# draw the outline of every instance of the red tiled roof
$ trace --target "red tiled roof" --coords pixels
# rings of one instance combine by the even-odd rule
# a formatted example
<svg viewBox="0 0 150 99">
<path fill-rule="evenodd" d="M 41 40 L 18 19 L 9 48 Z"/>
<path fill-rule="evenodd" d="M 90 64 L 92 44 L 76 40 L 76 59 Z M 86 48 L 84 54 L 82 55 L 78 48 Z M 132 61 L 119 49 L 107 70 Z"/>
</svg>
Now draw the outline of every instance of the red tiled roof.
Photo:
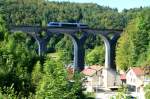
<svg viewBox="0 0 150 99">
<path fill-rule="evenodd" d="M 126 80 L 126 74 L 121 74 L 120 77 L 121 80 Z"/>
<path fill-rule="evenodd" d="M 84 75 L 91 76 L 96 73 L 96 70 L 94 70 L 90 68 L 87 68 L 82 71 L 82 72 Z"/>
<path fill-rule="evenodd" d="M 98 65 L 93 65 L 88 68 L 90 68 L 95 70 L 98 71 L 102 69 L 102 66 Z"/>
<path fill-rule="evenodd" d="M 144 74 L 144 72 L 142 68 L 138 67 L 135 67 L 131 68 L 136 75 L 139 76 Z"/>
<path fill-rule="evenodd" d="M 90 66 L 82 71 L 83 74 L 88 76 L 92 76 L 94 74 L 98 71 L 102 69 L 102 66 L 98 65 L 93 65 L 91 66 Z"/>
</svg>

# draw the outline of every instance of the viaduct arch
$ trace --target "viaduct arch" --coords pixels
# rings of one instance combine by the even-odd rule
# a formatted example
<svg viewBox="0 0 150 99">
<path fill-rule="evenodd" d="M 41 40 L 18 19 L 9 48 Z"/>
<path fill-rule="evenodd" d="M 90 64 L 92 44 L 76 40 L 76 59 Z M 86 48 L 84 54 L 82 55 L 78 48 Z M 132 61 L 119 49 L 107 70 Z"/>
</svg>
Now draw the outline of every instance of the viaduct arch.
<svg viewBox="0 0 150 99">
<path fill-rule="evenodd" d="M 101 36 L 104 42 L 105 48 L 105 68 L 103 72 L 104 72 L 104 77 L 105 87 L 112 86 L 107 83 L 109 81 L 109 77 L 113 75 L 116 69 L 115 62 L 114 63 L 115 57 L 115 48 L 117 41 L 120 36 L 120 35 L 122 32 L 122 30 L 108 29 L 89 29 L 71 28 L 60 28 L 48 27 L 42 28 L 38 26 L 10 26 L 10 30 L 11 32 L 15 32 L 20 31 L 26 33 L 30 35 L 35 39 L 38 44 L 38 52 L 39 56 L 42 56 L 47 49 L 46 50 L 46 46 L 48 42 L 51 37 L 52 33 L 57 34 L 64 34 L 69 36 L 72 40 L 74 48 L 74 64 L 75 70 L 80 71 L 82 71 L 84 68 L 84 60 L 85 52 L 84 45 L 86 40 L 88 36 L 88 34 L 99 35 Z M 46 35 L 45 36 L 41 38 L 40 36 L 40 32 L 43 31 L 45 31 Z M 82 34 L 80 38 L 77 37 L 75 33 L 82 32 Z M 108 36 L 111 34 L 113 34 L 111 38 Z"/>
<path fill-rule="evenodd" d="M 24 32 L 28 34 L 33 37 L 36 41 L 38 45 L 38 52 L 39 56 L 42 56 L 46 50 L 46 46 L 52 34 L 52 33 L 57 34 L 64 34 L 69 36 L 72 40 L 74 47 L 74 66 L 80 71 L 84 69 L 84 51 L 85 53 L 83 46 L 88 36 L 88 34 L 99 35 L 101 36 L 104 42 L 105 46 L 105 68 L 107 68 L 116 69 L 113 60 L 114 62 L 114 55 L 116 43 L 122 32 L 122 30 L 108 29 L 87 29 L 69 28 L 49 28 L 49 27 L 42 29 L 41 27 L 37 26 L 11 26 L 10 29 L 11 32 L 15 32 L 19 31 Z M 40 38 L 40 33 L 41 31 L 45 31 L 46 33 L 45 37 Z M 81 37 L 79 39 L 76 35 L 77 32 L 81 32 L 83 33 Z M 108 35 L 111 33 L 113 33 L 113 35 L 111 39 Z"/>
</svg>

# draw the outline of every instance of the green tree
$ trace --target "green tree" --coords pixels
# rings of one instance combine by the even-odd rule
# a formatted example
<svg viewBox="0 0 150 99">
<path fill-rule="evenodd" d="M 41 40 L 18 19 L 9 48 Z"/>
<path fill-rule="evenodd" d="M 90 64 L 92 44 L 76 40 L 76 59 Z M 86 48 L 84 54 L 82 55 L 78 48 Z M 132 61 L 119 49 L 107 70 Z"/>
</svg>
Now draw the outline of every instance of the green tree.
<svg viewBox="0 0 150 99">
<path fill-rule="evenodd" d="M 53 61 L 49 59 L 47 59 L 44 64 L 44 76 L 43 76 L 37 89 L 36 95 L 38 95 L 35 97 L 41 98 L 60 99 L 70 99 L 68 98 L 77 99 L 82 99 L 81 96 L 82 91 L 81 82 L 79 77 L 75 77 L 75 79 L 71 81 L 67 80 L 67 73 L 63 65 L 55 61 Z M 78 95 L 79 94 L 81 95 Z"/>
<path fill-rule="evenodd" d="M 104 47 L 102 46 L 98 47 L 96 47 L 87 54 L 86 59 L 86 63 L 90 65 L 95 64 L 102 64 L 100 65 L 104 64 Z"/>
<path fill-rule="evenodd" d="M 145 99 L 149 99 L 150 95 L 150 84 L 149 84 L 144 87 L 145 95 Z"/>
<path fill-rule="evenodd" d="M 30 79 L 30 74 L 32 70 L 32 67 L 37 58 L 36 53 L 30 49 L 29 50 L 26 41 L 26 39 L 24 38 L 28 37 L 21 33 L 15 33 L 7 36 L 4 41 L 0 42 L 2 46 L 0 46 L 0 81 L 1 79 L 0 87 L 2 87 L 3 89 L 4 86 L 9 87 L 13 84 L 14 84 L 14 91 L 21 95 L 22 96 L 28 96 L 31 91 L 32 93 L 34 89 L 33 88 Z"/>
<path fill-rule="evenodd" d="M 32 82 L 36 87 L 38 85 L 40 80 L 42 79 L 42 67 L 39 61 L 37 61 L 37 62 L 33 69 L 32 74 Z"/>
<path fill-rule="evenodd" d="M 4 38 L 5 34 L 3 34 L 7 31 L 6 28 L 6 22 L 4 20 L 4 16 L 0 14 L 0 41 L 4 40 Z"/>
<path fill-rule="evenodd" d="M 63 61 L 63 64 L 67 65 L 65 64 L 70 64 L 72 60 L 72 58 L 73 54 L 72 56 L 73 50 L 73 46 L 72 41 L 68 36 L 64 36 L 64 38 L 57 43 L 56 47 L 59 57 L 59 59 L 62 63 Z"/>
<path fill-rule="evenodd" d="M 124 32 L 121 36 L 121 37 L 118 42 L 117 52 L 116 57 L 116 61 L 118 68 L 127 70 L 126 69 L 130 66 L 140 66 L 146 62 L 148 53 L 150 39 L 149 37 L 149 33 L 150 33 L 148 28 L 146 27 L 149 27 L 148 21 L 150 18 L 148 14 L 147 14 L 149 11 L 146 13 L 142 13 L 129 23 Z"/>
<path fill-rule="evenodd" d="M 123 34 L 122 33 L 120 40 L 119 38 L 118 45 L 116 55 L 116 63 L 118 67 L 118 68 L 122 69 L 126 69 L 125 70 L 129 67 L 127 66 L 133 66 L 134 60 L 133 61 L 134 54 L 133 56 L 134 52 L 133 53 L 134 49 L 132 45 L 134 43 L 130 40 L 132 40 L 130 36 L 134 35 L 135 33 L 136 31 L 137 33 L 137 28 L 135 24 L 136 24 L 136 22 L 134 19 L 133 21 L 129 23 L 126 29 Z"/>
</svg>

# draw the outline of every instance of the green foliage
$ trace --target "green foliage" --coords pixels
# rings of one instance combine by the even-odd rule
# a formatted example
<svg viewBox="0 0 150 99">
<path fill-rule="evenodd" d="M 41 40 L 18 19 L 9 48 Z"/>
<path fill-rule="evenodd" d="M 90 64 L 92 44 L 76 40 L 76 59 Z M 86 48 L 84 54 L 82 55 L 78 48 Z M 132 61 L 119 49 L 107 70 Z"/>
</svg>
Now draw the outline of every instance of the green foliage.
<svg viewBox="0 0 150 99">
<path fill-rule="evenodd" d="M 135 22 L 137 22 L 133 20 L 133 21 L 128 24 L 128 26 L 124 32 L 121 36 L 121 37 L 118 42 L 119 43 L 117 48 L 116 57 L 116 61 L 117 67 L 118 65 L 120 69 L 125 69 L 125 70 L 129 67 L 127 66 L 132 66 L 133 64 L 133 59 L 132 57 L 134 56 L 130 55 L 134 53 L 130 51 L 134 51 L 134 50 L 131 45 L 132 43 L 130 39 L 130 35 L 134 34 L 137 30 L 136 27 Z"/>
<path fill-rule="evenodd" d="M 90 65 L 95 64 L 102 64 L 100 65 L 104 64 L 104 47 L 100 46 L 101 47 L 96 47 L 87 54 L 86 59 L 86 63 Z"/>
<path fill-rule="evenodd" d="M 133 98 L 129 95 L 127 95 L 128 91 L 126 86 L 121 86 L 120 90 L 119 88 L 117 94 L 113 97 L 110 98 L 112 99 L 131 99 Z"/>
<path fill-rule="evenodd" d="M 150 20 L 149 10 L 147 10 L 142 13 L 136 18 L 129 23 L 121 37 L 118 42 L 119 43 L 117 48 L 116 61 L 118 68 L 127 70 L 126 69 L 131 66 L 140 66 L 146 63 L 148 64 L 149 60 L 147 60 L 149 56 L 149 52 L 150 36 L 149 20 Z"/>
<path fill-rule="evenodd" d="M 145 95 L 145 99 L 149 99 L 150 95 L 150 84 L 149 84 L 144 87 Z"/>
<path fill-rule="evenodd" d="M 69 52 L 65 50 L 62 50 L 58 51 L 58 57 L 59 55 L 58 60 L 60 61 L 65 65 L 67 65 L 71 63 L 71 56 Z"/>
<path fill-rule="evenodd" d="M 42 69 L 41 65 L 39 61 L 37 61 L 37 62 L 33 69 L 32 74 L 32 82 L 36 87 L 39 83 L 39 82 L 42 78 Z"/>
<path fill-rule="evenodd" d="M 19 98 L 17 94 L 14 90 L 13 85 L 9 86 L 11 87 L 5 87 L 3 88 L 4 92 L 3 92 L 1 88 L 0 90 L 0 99 L 18 99 Z"/>
<path fill-rule="evenodd" d="M 73 50 L 73 45 L 71 39 L 69 37 L 65 36 L 62 40 L 57 43 L 56 48 L 58 53 L 59 59 L 58 60 L 62 62 L 64 63 L 62 64 L 66 64 L 64 65 L 69 64 L 71 63 L 71 59 L 73 55 L 72 56 Z"/>
<path fill-rule="evenodd" d="M 82 93 L 80 78 L 77 75 L 73 81 L 73 82 L 67 80 L 67 73 L 63 65 L 55 61 L 53 61 L 49 59 L 48 58 L 45 62 L 43 70 L 44 74 L 44 75 L 41 80 L 39 86 L 37 88 L 36 97 L 40 98 L 57 99 L 69 99 L 71 97 L 73 99 L 80 99 L 81 95 L 76 95 L 81 92 Z"/>
<path fill-rule="evenodd" d="M 22 24 L 28 24 L 32 25 L 35 24 L 42 25 L 43 23 L 43 19 L 46 23 L 48 21 L 52 21 L 77 22 L 81 22 L 86 23 L 90 25 L 90 27 L 101 28 L 99 27 L 103 28 L 107 27 L 108 28 L 123 28 L 125 24 L 124 25 L 124 21 L 127 20 L 122 15 L 118 13 L 116 9 L 112 9 L 108 7 L 103 7 L 96 4 L 81 4 L 77 3 L 61 2 L 60 3 L 56 2 L 51 2 L 43 0 L 24 0 L 20 1 L 16 0 L 5 0 L 7 1 L 3 1 L 3 5 L 1 6 L 5 12 L 6 17 L 7 21 L 11 24 L 17 24 L 15 25 Z"/>
<path fill-rule="evenodd" d="M 127 94 L 127 89 L 123 87 L 124 88 L 119 89 L 119 90 L 116 96 L 116 99 L 127 99 L 126 92 Z"/>
<path fill-rule="evenodd" d="M 4 32 L 6 32 L 6 22 L 4 20 L 4 16 L 0 14 L 0 41 L 4 40 L 4 36 L 5 36 Z"/>
<path fill-rule="evenodd" d="M 11 35 L 8 35 L 7 39 L 3 40 L 5 41 L 0 42 L 2 46 L 0 46 L 0 82 L 1 80 L 0 87 L 2 87 L 3 89 L 4 86 L 9 87 L 13 84 L 14 84 L 14 89 L 18 94 L 20 93 L 21 95 L 28 96 L 31 90 L 32 91 L 35 89 L 32 89 L 32 85 L 30 81 L 30 73 L 32 70 L 31 66 L 32 67 L 37 56 L 36 56 L 35 52 L 28 48 L 27 43 L 25 38 L 27 38 L 28 37 L 21 33 L 15 33 Z"/>
</svg>

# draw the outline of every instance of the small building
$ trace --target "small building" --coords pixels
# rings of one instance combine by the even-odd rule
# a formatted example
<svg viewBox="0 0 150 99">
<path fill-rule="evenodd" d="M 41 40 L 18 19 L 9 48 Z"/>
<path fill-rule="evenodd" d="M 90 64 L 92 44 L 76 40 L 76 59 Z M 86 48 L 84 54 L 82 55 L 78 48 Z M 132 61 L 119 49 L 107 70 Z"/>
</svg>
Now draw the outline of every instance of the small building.
<svg viewBox="0 0 150 99">
<path fill-rule="evenodd" d="M 95 88 L 102 85 L 102 75 L 101 77 L 102 73 L 102 66 L 97 65 L 93 65 L 91 66 L 90 66 L 84 69 L 82 72 L 85 76 L 85 79 L 83 85 L 86 89 L 86 92 L 94 92 Z"/>
<path fill-rule="evenodd" d="M 139 91 L 139 87 L 143 85 L 144 76 L 144 72 L 142 68 L 138 67 L 134 67 L 130 68 L 127 72 L 126 77 L 126 83 L 129 87 L 131 90 L 131 91 L 135 91 L 138 92 Z"/>
<path fill-rule="evenodd" d="M 126 77 L 126 83 L 128 87 L 129 91 L 133 93 L 134 92 L 136 97 L 139 99 L 145 99 L 144 96 L 144 70 L 142 68 L 138 67 L 134 67 L 130 68 L 127 72 Z"/>
</svg>

